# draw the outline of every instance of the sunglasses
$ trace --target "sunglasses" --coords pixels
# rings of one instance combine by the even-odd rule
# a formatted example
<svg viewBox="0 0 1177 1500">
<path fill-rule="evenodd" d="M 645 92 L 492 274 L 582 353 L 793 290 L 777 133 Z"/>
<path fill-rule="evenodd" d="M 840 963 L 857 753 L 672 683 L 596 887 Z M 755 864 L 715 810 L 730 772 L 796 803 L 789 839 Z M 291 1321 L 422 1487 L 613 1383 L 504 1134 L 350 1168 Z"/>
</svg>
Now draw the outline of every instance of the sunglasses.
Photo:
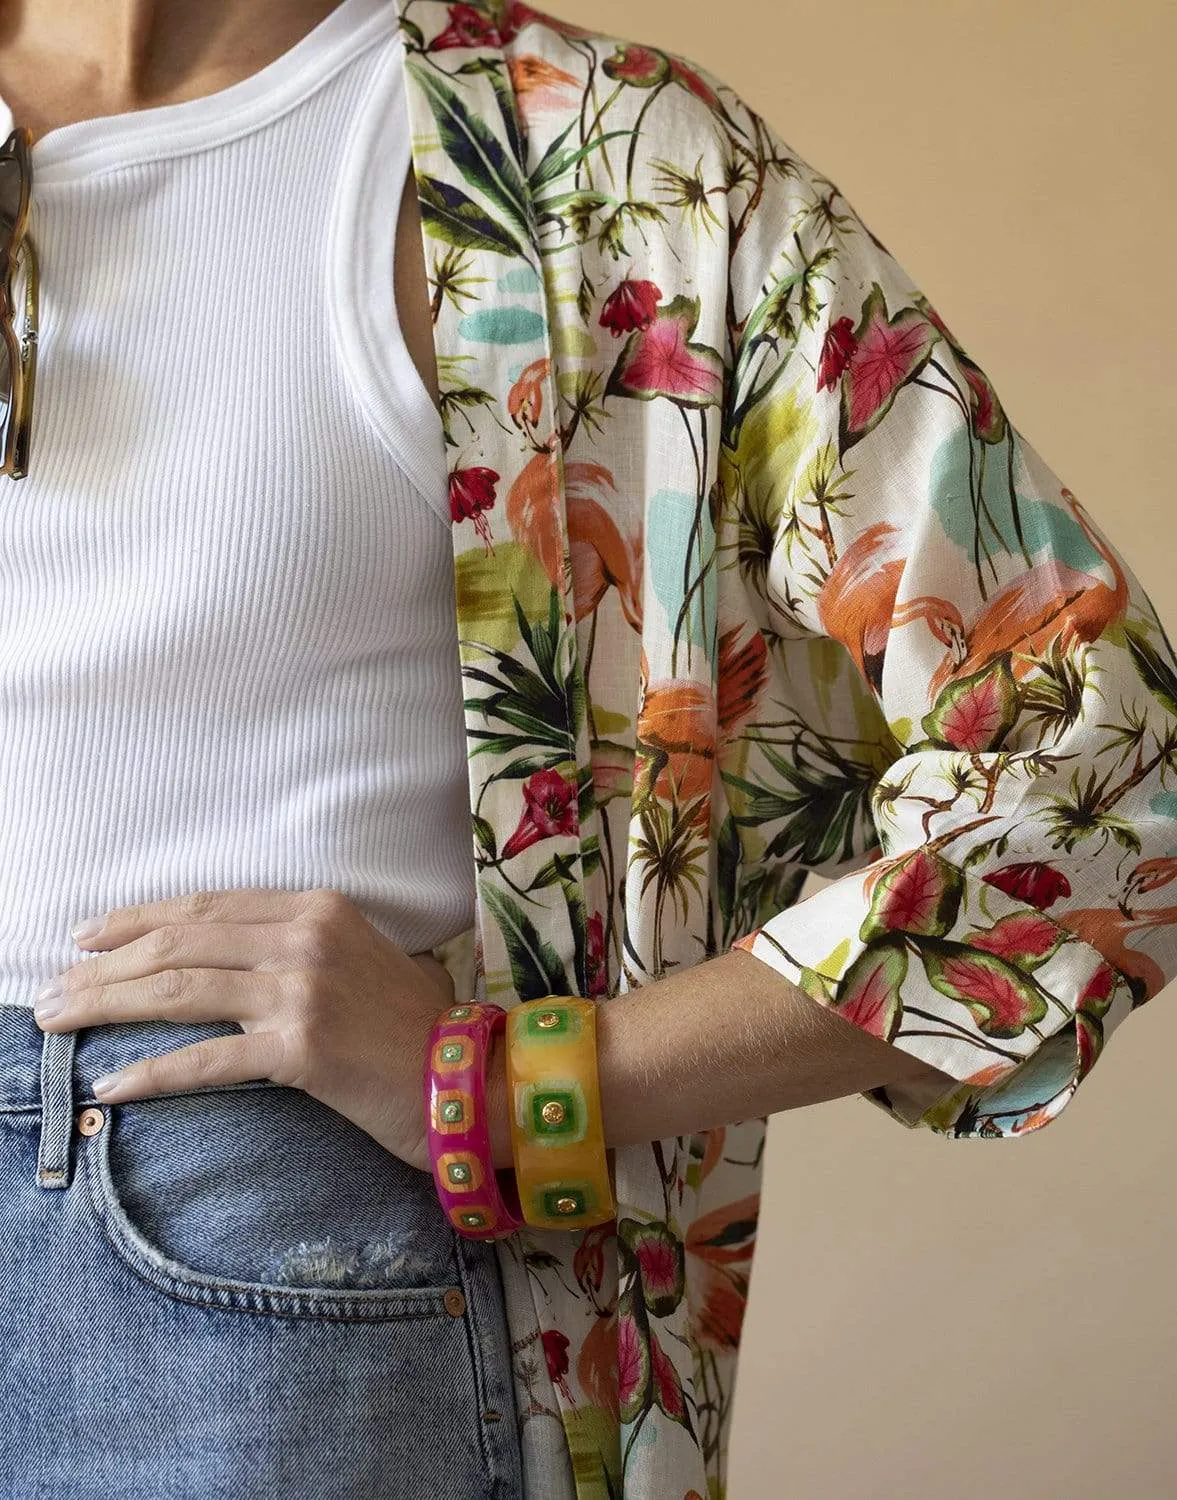
<svg viewBox="0 0 1177 1500">
<path fill-rule="evenodd" d="M 38 275 L 34 246 L 26 232 L 32 175 L 31 156 L 32 133 L 27 127 L 16 127 L 0 150 L 0 360 L 0 401 L 3 405 L 4 432 L 2 472 L 14 479 L 25 478 L 27 471 L 35 372 L 37 337 Z M 19 340 L 14 323 L 14 272 L 20 262 L 25 272 L 24 325 Z"/>
</svg>

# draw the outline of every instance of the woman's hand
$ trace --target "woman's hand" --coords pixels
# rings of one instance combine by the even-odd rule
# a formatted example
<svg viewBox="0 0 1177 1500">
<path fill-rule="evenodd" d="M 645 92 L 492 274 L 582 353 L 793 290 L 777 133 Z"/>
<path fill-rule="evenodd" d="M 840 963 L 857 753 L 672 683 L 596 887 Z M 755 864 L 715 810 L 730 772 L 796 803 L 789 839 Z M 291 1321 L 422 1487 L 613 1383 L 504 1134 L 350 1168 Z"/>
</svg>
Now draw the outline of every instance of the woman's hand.
<svg viewBox="0 0 1177 1500">
<path fill-rule="evenodd" d="M 300 891 L 246 888 L 205 891 L 110 911 L 94 935 L 78 939 L 79 946 L 102 950 L 59 975 L 62 992 L 47 1003 L 63 1005 L 51 1018 L 39 996 L 34 1014 L 47 1032 L 139 1020 L 234 1021 L 245 1035 L 217 1036 L 123 1067 L 113 1088 L 95 1093 L 110 1102 L 197 1087 L 264 1078 L 302 1089 L 351 1120 L 407 1164 L 429 1171 L 423 1099 L 423 1077 L 430 1030 L 438 1014 L 454 1000 L 448 970 L 429 954 L 410 954 L 377 931 L 348 897 L 329 888 Z"/>
</svg>

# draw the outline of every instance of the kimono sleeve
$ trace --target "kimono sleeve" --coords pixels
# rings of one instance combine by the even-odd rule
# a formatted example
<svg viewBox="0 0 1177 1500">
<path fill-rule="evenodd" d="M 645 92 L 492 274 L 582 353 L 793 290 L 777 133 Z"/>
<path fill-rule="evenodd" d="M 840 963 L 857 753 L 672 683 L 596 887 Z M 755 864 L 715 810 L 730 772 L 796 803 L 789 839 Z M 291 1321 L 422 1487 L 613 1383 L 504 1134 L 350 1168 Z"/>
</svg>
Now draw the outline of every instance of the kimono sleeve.
<svg viewBox="0 0 1177 1500">
<path fill-rule="evenodd" d="M 744 162 L 745 208 L 735 215 L 730 269 L 734 367 L 725 400 L 726 495 L 740 536 L 762 539 L 757 603 L 771 659 L 806 641 L 837 642 L 846 653 L 830 719 L 888 747 L 864 793 L 878 841 L 822 871 L 831 881 L 734 942 L 850 1022 L 940 1070 L 953 1083 L 879 1088 L 863 1094 L 901 1123 L 957 1137 L 1018 1135 L 1046 1125 L 1066 1106 L 1120 1022 L 1177 975 L 1177 871 L 1177 660 L 1153 605 L 1112 539 L 1012 422 L 991 380 L 834 184 L 799 157 L 758 115 L 749 136 L 767 145 Z M 752 736 L 743 787 L 757 787 L 765 843 L 773 856 L 805 862 L 790 842 L 786 810 L 796 802 L 796 769 Z M 1113 518 L 1116 496 L 1105 495 L 1097 508 Z"/>
</svg>

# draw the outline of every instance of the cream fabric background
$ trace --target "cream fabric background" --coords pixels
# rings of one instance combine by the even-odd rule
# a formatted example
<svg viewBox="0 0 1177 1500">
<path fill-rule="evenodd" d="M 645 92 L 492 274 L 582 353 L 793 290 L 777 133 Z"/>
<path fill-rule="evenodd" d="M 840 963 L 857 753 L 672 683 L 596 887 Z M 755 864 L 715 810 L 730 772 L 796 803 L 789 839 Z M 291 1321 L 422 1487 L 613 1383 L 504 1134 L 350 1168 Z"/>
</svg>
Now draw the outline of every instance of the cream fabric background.
<svg viewBox="0 0 1177 1500">
<path fill-rule="evenodd" d="M 1167 1500 L 1177 1493 L 1177 1294 L 1174 1290 L 1177 997 L 1172 986 L 1121 1028 L 1073 1103 L 1055 1123 L 1025 1140 L 952 1141 L 904 1129 L 856 1097 L 776 1116 L 770 1128 L 766 1189 L 735 1412 L 729 1500 L 1100 1500 Z M 1177 444 L 1172 362 L 1177 322 L 1170 286 L 1177 221 L 1172 63 L 1177 56 L 1177 9 L 1165 0 L 1126 0 L 1114 7 L 1069 0 L 825 0 L 725 0 L 719 9 L 661 0 L 549 0 L 546 11 L 636 41 L 665 46 L 710 68 L 760 110 L 803 157 L 833 178 L 991 376 L 1013 420 L 1116 541 L 1177 642 L 1177 533 L 1172 490 Z"/>
</svg>

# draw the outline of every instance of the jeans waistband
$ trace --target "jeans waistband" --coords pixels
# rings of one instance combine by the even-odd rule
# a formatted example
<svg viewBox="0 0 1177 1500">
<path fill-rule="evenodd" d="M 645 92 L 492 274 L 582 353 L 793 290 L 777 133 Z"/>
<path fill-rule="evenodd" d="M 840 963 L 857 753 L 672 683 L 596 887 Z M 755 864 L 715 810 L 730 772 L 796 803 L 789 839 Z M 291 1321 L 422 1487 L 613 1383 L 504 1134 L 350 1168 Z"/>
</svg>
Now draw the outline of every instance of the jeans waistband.
<svg viewBox="0 0 1177 1500">
<path fill-rule="evenodd" d="M 102 1103 L 92 1091 L 93 1079 L 143 1058 L 169 1052 L 211 1036 L 241 1034 L 242 1028 L 232 1021 L 196 1023 L 152 1020 L 106 1024 L 63 1032 L 45 1032 L 38 1026 L 30 1005 L 0 1002 L 0 1113 L 41 1113 L 41 1131 L 36 1180 L 43 1187 L 68 1187 L 71 1167 L 70 1148 L 77 1110 Z M 185 1094 L 245 1088 L 280 1087 L 266 1079 L 239 1083 L 201 1086 L 183 1090 Z"/>
</svg>

